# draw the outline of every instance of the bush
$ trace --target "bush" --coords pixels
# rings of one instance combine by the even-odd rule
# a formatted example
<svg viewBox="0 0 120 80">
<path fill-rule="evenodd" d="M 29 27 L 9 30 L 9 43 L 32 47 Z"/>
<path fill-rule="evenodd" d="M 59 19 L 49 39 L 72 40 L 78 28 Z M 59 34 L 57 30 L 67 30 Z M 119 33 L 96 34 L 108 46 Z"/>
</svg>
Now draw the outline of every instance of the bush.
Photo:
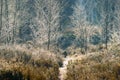
<svg viewBox="0 0 120 80">
<path fill-rule="evenodd" d="M 21 72 L 13 71 L 0 71 L 0 80 L 28 80 L 30 79 L 25 79 L 22 73 Z"/>
<path fill-rule="evenodd" d="M 32 56 L 31 53 L 30 53 L 23 51 L 16 50 L 6 49 L 0 49 L 0 60 L 1 64 L 0 65 L 2 66 L 2 70 L 0 72 L 0 80 L 59 80 L 58 75 L 59 77 L 59 63 L 61 62 L 59 58 L 59 61 L 56 56 L 56 58 L 55 60 L 51 58 L 55 58 L 55 56 L 53 57 L 47 56 L 46 54 L 47 59 L 45 58 L 40 57 L 38 58 Z"/>
<path fill-rule="evenodd" d="M 29 62 L 32 56 L 31 55 L 31 54 L 26 53 L 28 52 L 16 50 L 6 49 L 0 49 L 0 57 L 5 59 L 5 60 L 9 61 L 16 60 L 14 61 L 19 62 L 28 63 Z"/>
<path fill-rule="evenodd" d="M 120 55 L 119 55 L 120 53 L 118 52 L 115 53 L 111 51 L 108 51 L 108 53 L 104 52 L 102 53 L 98 53 L 92 54 L 88 56 L 84 59 L 80 61 L 75 61 L 67 66 L 67 67 L 68 73 L 67 71 L 67 76 L 66 80 L 120 80 Z"/>
</svg>

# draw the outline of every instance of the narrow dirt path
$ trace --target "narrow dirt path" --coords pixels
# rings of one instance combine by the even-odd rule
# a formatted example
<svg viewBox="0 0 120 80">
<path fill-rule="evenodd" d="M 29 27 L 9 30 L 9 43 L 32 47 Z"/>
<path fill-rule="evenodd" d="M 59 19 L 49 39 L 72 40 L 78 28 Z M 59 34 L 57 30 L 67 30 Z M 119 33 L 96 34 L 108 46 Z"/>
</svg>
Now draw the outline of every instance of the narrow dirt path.
<svg viewBox="0 0 120 80">
<path fill-rule="evenodd" d="M 67 67 L 68 63 L 71 59 L 70 57 L 66 57 L 65 59 L 64 57 L 63 66 L 59 68 L 59 72 L 60 70 L 59 74 L 59 78 L 60 80 L 64 80 L 66 76 L 67 71 Z"/>
<path fill-rule="evenodd" d="M 64 80 L 67 72 L 67 69 L 65 68 L 59 68 L 60 72 L 59 80 L 60 78 L 60 80 Z"/>
<path fill-rule="evenodd" d="M 59 79 L 61 80 L 65 80 L 67 72 L 67 66 L 69 61 L 73 61 L 77 59 L 78 60 L 80 60 L 86 56 L 84 55 L 75 55 L 71 56 L 67 56 L 65 59 L 64 57 L 63 66 L 59 68 Z"/>
</svg>

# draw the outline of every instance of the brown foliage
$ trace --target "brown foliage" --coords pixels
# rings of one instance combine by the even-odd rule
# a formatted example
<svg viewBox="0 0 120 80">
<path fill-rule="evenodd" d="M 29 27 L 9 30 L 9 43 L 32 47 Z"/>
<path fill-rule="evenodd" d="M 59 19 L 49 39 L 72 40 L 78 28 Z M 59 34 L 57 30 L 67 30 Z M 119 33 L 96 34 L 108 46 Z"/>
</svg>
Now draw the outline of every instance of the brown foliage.
<svg viewBox="0 0 120 80">
<path fill-rule="evenodd" d="M 57 60 L 55 61 L 50 58 L 46 59 L 41 57 L 36 59 L 35 60 L 35 55 L 34 57 L 30 54 L 27 52 L 18 50 L 4 49 L 0 49 L 0 64 L 1 62 L 0 67 L 1 65 L 0 74 L 0 80 L 60 80 L 58 79 L 59 71 L 59 62 L 56 62 L 60 60 L 55 59 Z M 48 57 L 47 55 L 46 57 Z"/>
<path fill-rule="evenodd" d="M 115 51 L 111 51 L 113 50 L 109 51 L 106 53 L 107 52 L 102 52 L 94 54 L 92 54 L 88 56 L 86 56 L 88 57 L 84 59 L 78 62 L 77 60 L 74 64 L 74 61 L 73 63 L 68 65 L 67 70 L 68 68 L 67 76 L 66 80 L 120 80 L 120 52 L 119 50 Z"/>
</svg>

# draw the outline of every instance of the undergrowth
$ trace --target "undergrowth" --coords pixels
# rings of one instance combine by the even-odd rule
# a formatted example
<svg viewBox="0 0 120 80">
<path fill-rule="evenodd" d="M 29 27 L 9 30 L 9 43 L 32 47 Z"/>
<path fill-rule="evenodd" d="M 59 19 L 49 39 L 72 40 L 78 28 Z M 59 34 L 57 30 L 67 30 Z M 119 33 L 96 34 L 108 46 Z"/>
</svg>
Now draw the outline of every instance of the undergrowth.
<svg viewBox="0 0 120 80">
<path fill-rule="evenodd" d="M 25 51 L 8 49 L 0 49 L 0 64 L 1 62 L 0 67 L 0 80 L 59 80 L 58 75 L 59 77 L 59 67 L 60 65 L 58 64 L 62 63 L 62 59 L 58 58 L 58 56 L 51 57 L 49 56 L 45 56 L 48 58 L 41 57 L 43 56 L 39 57 L 41 56 L 38 57 L 38 55 L 35 57 L 36 56 L 31 54 L 33 53 L 29 53 Z M 52 59 L 53 58 L 55 59 Z"/>
<path fill-rule="evenodd" d="M 69 65 L 67 67 L 67 76 L 66 80 L 120 80 L 120 52 L 119 47 L 113 50 L 112 49 L 108 51 L 105 51 L 97 52 L 94 54 L 92 54 L 88 56 L 82 60 L 81 61 L 77 60 L 71 63 L 69 63 Z"/>
</svg>

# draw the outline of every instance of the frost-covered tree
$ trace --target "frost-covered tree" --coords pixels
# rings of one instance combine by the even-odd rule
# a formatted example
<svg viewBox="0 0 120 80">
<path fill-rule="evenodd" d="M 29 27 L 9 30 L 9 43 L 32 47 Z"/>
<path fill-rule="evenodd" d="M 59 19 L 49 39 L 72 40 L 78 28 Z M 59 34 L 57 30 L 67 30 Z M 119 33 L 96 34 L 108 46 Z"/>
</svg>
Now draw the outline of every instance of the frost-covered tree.
<svg viewBox="0 0 120 80">
<path fill-rule="evenodd" d="M 56 0 L 48 0 L 50 1 L 46 0 L 36 0 L 37 15 L 36 21 L 38 21 L 38 23 L 39 29 L 37 34 L 39 34 L 36 36 L 40 37 L 41 41 L 43 42 L 44 40 L 44 43 L 47 39 L 47 49 L 49 50 L 51 42 L 52 41 L 56 40 L 54 41 L 56 42 L 59 35 L 57 34 L 59 34 L 58 30 L 60 26 L 60 13 L 62 6 L 60 6 L 60 2 Z"/>
<path fill-rule="evenodd" d="M 84 6 L 81 4 L 80 4 L 79 0 L 73 8 L 74 12 L 72 16 L 71 15 L 72 22 L 74 26 L 74 31 L 77 37 L 76 36 L 77 42 L 77 46 L 78 44 L 81 48 L 82 53 L 83 52 L 87 52 L 88 48 L 89 43 L 90 44 L 89 42 L 93 34 L 94 35 L 97 33 L 99 33 L 98 27 L 90 24 L 90 21 L 89 23 L 87 13 L 85 7 L 86 6 Z M 92 10 L 92 7 L 91 8 Z"/>
<path fill-rule="evenodd" d="M 112 29 L 111 39 L 110 39 L 113 44 L 120 44 L 120 4 L 119 6 L 120 2 L 119 0 L 117 0 L 115 5 L 114 8 L 114 22 L 112 22 L 113 30 Z"/>
</svg>

